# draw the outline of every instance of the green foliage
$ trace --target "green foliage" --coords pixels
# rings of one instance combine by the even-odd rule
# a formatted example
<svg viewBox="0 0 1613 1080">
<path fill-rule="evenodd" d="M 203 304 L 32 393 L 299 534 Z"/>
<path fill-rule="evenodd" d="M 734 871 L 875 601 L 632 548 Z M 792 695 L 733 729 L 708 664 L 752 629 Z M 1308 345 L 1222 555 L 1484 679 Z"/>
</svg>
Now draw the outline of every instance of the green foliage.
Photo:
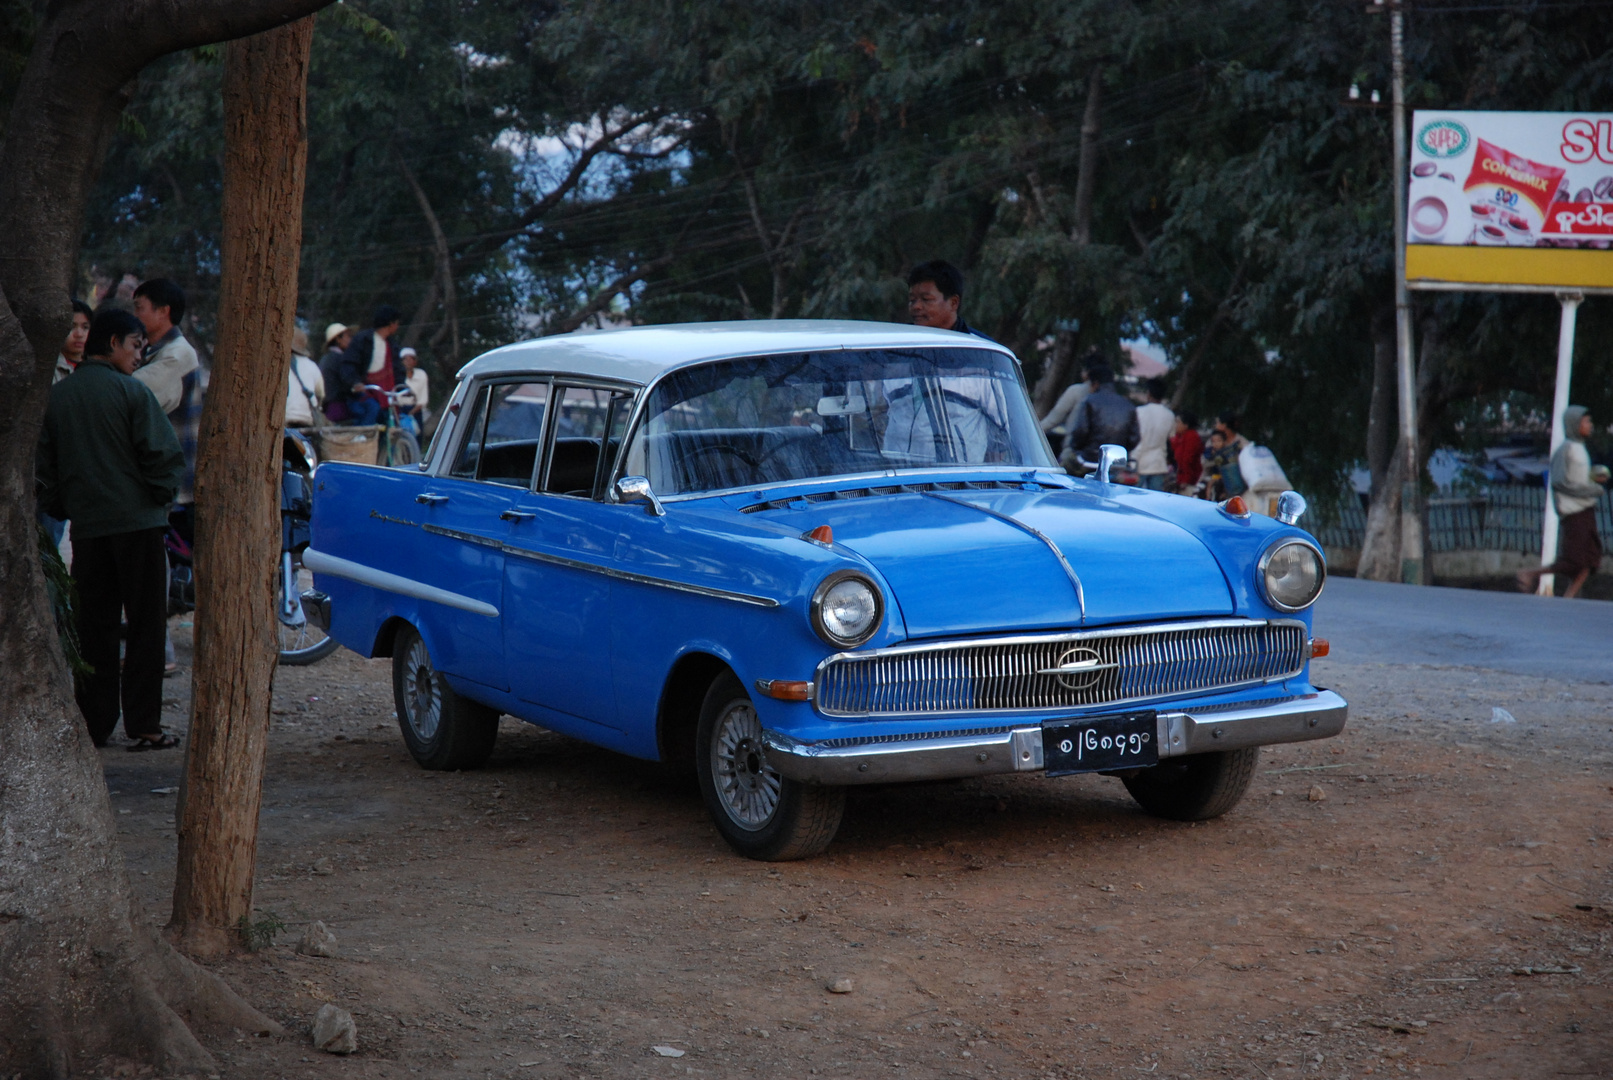
<svg viewBox="0 0 1613 1080">
<path fill-rule="evenodd" d="M 906 0 L 710 0 L 699 5 L 652 0 L 364 0 L 320 15 L 309 94 L 310 153 L 301 312 L 311 326 L 360 321 L 377 301 L 397 303 L 438 370 L 519 335 L 567 329 L 591 315 L 645 322 L 783 316 L 904 319 L 905 269 L 924 258 L 947 257 L 966 270 L 965 316 L 1017 350 L 1034 379 L 1050 332 L 1078 319 L 1081 343 L 1119 357 L 1119 341 L 1143 335 L 1172 357 L 1185 404 L 1203 415 L 1236 410 L 1299 484 L 1320 490 L 1363 453 L 1373 342 L 1393 304 L 1389 112 L 1346 101 L 1351 83 L 1388 94 L 1388 23 L 1355 5 L 1296 0 L 959 0 L 942 8 Z M 193 292 L 205 338 L 218 266 L 219 64 L 196 54 L 168 58 L 146 75 L 109 160 L 85 258 L 103 277 L 168 272 Z M 1613 9 L 1591 4 L 1412 12 L 1407 21 L 1413 106 L 1558 109 L 1603 107 L 1613 86 Z M 1436 442 L 1467 439 L 1502 400 L 1549 401 L 1556 307 L 1548 298 L 1465 295 L 1418 300 L 1419 324 L 1432 329 L 1442 360 L 1427 412 Z M 1576 399 L 1613 414 L 1613 315 L 1599 299 L 1582 309 Z M 1092 72 L 1102 77 L 1090 242 L 1074 239 L 1082 124 Z M 432 231 L 410 176 L 441 225 L 451 260 L 461 344 L 456 355 Z"/>
<path fill-rule="evenodd" d="M 253 921 L 249 915 L 242 914 L 238 928 L 243 947 L 249 952 L 255 953 L 272 946 L 279 934 L 287 929 L 286 925 L 274 911 L 264 912 L 260 919 Z"/>
<path fill-rule="evenodd" d="M 61 650 L 73 674 L 78 675 L 92 674 L 94 670 L 82 657 L 76 628 L 75 609 L 77 601 L 76 586 L 55 542 L 43 524 L 37 526 L 38 551 Z"/>
</svg>

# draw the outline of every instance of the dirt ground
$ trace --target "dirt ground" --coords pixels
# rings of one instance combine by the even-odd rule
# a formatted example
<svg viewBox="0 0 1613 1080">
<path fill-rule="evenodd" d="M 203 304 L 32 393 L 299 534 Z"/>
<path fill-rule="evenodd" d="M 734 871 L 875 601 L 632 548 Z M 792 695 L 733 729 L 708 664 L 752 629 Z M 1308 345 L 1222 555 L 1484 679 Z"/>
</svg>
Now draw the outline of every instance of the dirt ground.
<svg viewBox="0 0 1613 1080">
<path fill-rule="evenodd" d="M 285 1038 L 238 1037 L 213 1043 L 224 1077 L 846 1077 L 1613 1077 L 1613 684 L 1569 685 L 1472 669 L 1317 662 L 1317 679 L 1352 700 L 1350 727 L 1336 740 L 1267 750 L 1250 796 L 1223 819 L 1192 826 L 1143 817 L 1115 779 L 1026 776 L 853 791 L 840 835 L 823 858 L 767 865 L 734 857 L 715 833 L 692 786 L 639 763 L 506 718 L 490 767 L 457 775 L 424 773 L 407 757 L 392 716 L 389 664 L 342 652 L 311 668 L 281 670 L 264 806 L 257 911 L 286 923 L 271 948 L 217 965 L 221 974 L 293 1033 Z M 153 924 L 167 921 L 174 863 L 173 803 L 182 761 L 177 754 L 126 754 L 116 740 L 103 756 L 139 901 Z M 308 1028 L 320 1004 L 334 1001 L 357 1017 L 359 1053 L 335 1058 L 312 1048 Z M 338 935 L 337 959 L 300 957 L 292 946 L 315 918 Z M 169 728 L 182 731 L 187 685 L 170 680 Z M 853 991 L 831 994 L 825 984 L 844 976 Z"/>
</svg>

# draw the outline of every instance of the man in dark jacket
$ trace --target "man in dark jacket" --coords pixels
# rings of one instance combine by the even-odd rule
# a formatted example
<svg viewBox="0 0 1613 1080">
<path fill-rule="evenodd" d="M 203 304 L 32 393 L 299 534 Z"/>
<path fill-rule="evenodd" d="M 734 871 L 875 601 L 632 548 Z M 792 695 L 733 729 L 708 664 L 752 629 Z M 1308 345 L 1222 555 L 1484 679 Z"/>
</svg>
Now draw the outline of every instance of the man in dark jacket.
<svg viewBox="0 0 1613 1080">
<path fill-rule="evenodd" d="M 960 312 L 963 287 L 963 274 L 953 265 L 943 260 L 934 260 L 915 266 L 909 274 L 909 316 L 914 324 L 952 330 L 990 340 L 988 336 L 968 324 L 962 317 Z"/>
<path fill-rule="evenodd" d="M 386 403 L 385 392 L 406 384 L 406 375 L 398 351 L 392 340 L 400 324 L 400 312 L 390 305 L 383 305 L 376 310 L 370 328 L 356 334 L 344 353 L 336 388 L 328 388 L 329 393 L 339 389 L 343 395 L 351 422 L 362 425 L 375 423 Z M 367 390 L 367 384 L 381 387 L 380 392 Z"/>
<path fill-rule="evenodd" d="M 1098 461 L 1100 447 L 1105 444 L 1118 444 L 1130 451 L 1139 446 L 1140 434 L 1136 404 L 1113 389 L 1113 372 L 1104 362 L 1096 361 L 1089 365 L 1086 373 L 1092 392 L 1079 406 L 1067 437 L 1063 459 L 1072 454 L 1085 463 L 1094 464 Z"/>
<path fill-rule="evenodd" d="M 95 746 L 105 746 L 122 713 L 125 734 L 135 741 L 130 750 L 164 749 L 177 743 L 160 729 L 168 575 L 163 541 L 170 509 L 186 469 L 180 442 L 152 390 L 132 376 L 144 345 L 144 328 L 134 315 L 114 308 L 93 317 L 83 360 L 69 377 L 52 387 L 38 447 L 37 467 L 47 513 L 71 521 L 73 550 L 72 573 L 78 593 L 77 629 L 82 657 L 94 671 L 78 680 L 77 699 Z M 128 626 L 125 653 L 120 673 L 119 626 L 125 618 Z"/>
</svg>

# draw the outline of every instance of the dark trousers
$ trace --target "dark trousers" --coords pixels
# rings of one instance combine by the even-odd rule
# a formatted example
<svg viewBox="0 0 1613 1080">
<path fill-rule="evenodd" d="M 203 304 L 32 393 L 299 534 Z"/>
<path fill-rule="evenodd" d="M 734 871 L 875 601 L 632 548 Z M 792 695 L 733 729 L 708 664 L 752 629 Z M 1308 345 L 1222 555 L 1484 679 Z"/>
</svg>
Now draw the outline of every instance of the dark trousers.
<svg viewBox="0 0 1613 1080">
<path fill-rule="evenodd" d="M 95 671 L 79 677 L 76 697 L 94 743 L 103 745 L 117 726 L 121 706 L 125 733 L 130 737 L 160 734 L 167 604 L 167 568 L 161 527 L 89 539 L 74 538 L 72 572 L 78 594 L 77 625 L 82 657 Z M 119 659 L 120 622 L 126 620 L 128 628 L 121 673 Z"/>
</svg>

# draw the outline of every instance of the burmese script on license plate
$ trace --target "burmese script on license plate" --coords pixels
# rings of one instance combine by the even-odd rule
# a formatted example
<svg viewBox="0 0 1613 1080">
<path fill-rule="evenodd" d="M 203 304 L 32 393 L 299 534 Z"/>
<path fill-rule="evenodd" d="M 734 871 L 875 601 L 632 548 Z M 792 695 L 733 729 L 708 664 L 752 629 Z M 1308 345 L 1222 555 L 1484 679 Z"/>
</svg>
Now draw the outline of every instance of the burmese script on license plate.
<svg viewBox="0 0 1613 1080">
<path fill-rule="evenodd" d="M 1158 763 L 1157 717 L 1155 712 L 1146 710 L 1076 720 L 1047 722 L 1043 726 L 1044 763 L 1046 774 L 1050 776 L 1153 766 Z"/>
</svg>

